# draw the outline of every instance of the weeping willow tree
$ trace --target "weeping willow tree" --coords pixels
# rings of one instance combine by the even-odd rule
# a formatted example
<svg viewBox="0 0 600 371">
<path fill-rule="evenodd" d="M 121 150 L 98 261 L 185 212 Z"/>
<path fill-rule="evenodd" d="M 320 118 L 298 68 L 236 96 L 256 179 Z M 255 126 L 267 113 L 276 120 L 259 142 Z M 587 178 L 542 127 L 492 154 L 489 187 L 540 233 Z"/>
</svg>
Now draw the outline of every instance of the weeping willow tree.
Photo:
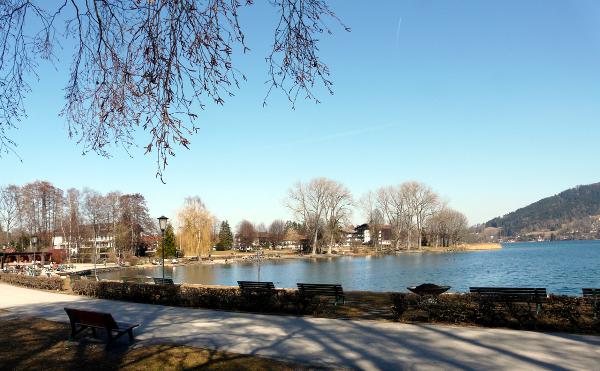
<svg viewBox="0 0 600 371">
<path fill-rule="evenodd" d="M 186 197 L 183 207 L 179 211 L 177 216 L 179 228 L 178 231 L 178 238 L 182 250 L 185 256 L 207 256 L 214 242 L 212 238 L 213 217 L 207 209 L 199 197 Z"/>
</svg>

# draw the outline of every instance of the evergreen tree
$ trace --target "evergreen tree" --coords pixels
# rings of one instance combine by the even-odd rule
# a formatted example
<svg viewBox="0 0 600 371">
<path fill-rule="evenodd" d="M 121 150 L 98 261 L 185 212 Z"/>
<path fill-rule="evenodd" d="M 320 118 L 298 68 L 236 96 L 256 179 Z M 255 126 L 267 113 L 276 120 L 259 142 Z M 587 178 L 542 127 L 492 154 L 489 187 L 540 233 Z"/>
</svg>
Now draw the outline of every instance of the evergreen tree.
<svg viewBox="0 0 600 371">
<path fill-rule="evenodd" d="M 227 221 L 223 221 L 221 224 L 219 234 L 219 242 L 217 245 L 219 248 L 224 250 L 229 249 L 233 246 L 233 235 L 231 231 L 230 227 Z"/>
<path fill-rule="evenodd" d="M 171 224 L 168 224 L 165 231 L 164 238 L 161 244 L 161 248 L 157 249 L 157 257 L 162 257 L 162 248 L 165 247 L 165 255 L 164 253 L 165 258 L 172 258 L 176 256 L 176 239 L 173 227 Z"/>
</svg>

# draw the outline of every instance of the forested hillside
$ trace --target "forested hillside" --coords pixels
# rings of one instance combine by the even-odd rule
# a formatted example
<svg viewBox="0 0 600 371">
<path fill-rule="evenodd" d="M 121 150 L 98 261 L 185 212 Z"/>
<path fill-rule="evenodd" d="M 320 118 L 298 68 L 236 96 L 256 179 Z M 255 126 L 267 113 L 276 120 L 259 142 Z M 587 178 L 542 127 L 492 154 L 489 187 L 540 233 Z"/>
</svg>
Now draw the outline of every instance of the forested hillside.
<svg viewBox="0 0 600 371">
<path fill-rule="evenodd" d="M 545 198 L 501 217 L 494 218 L 485 224 L 489 227 L 499 227 L 503 228 L 503 235 L 508 236 L 513 236 L 517 234 L 543 230 L 558 231 L 562 228 L 576 221 L 590 219 L 589 216 L 600 215 L 600 183 L 596 183 L 589 185 L 583 185 L 572 188 L 550 197 Z"/>
</svg>

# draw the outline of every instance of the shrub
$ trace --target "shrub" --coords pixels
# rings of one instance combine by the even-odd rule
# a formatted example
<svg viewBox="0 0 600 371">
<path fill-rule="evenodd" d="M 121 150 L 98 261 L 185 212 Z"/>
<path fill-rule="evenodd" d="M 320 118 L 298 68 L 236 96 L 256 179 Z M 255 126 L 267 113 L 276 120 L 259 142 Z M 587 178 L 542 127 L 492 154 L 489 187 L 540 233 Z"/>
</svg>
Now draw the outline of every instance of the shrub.
<svg viewBox="0 0 600 371">
<path fill-rule="evenodd" d="M 391 294 L 392 308 L 391 308 L 395 318 L 397 319 L 401 319 L 404 313 L 412 306 L 417 306 L 418 296 L 414 294 L 396 293 Z"/>
<path fill-rule="evenodd" d="M 583 298 L 566 296 L 560 296 L 550 295 L 547 302 L 547 307 L 544 311 L 543 315 L 559 321 L 567 321 L 572 325 L 577 325 L 577 323 L 580 319 L 582 314 L 581 309 L 584 304 Z"/>
<path fill-rule="evenodd" d="M 475 324 L 493 327 L 508 327 L 520 329 L 541 329 L 549 331 L 568 331 L 596 333 L 600 330 L 600 321 L 594 318 L 593 308 L 580 297 L 560 296 L 550 296 L 542 306 L 541 315 L 535 316 L 535 302 L 530 305 L 523 303 L 497 302 L 489 300 L 479 301 L 477 296 L 469 294 L 457 294 L 441 295 L 437 297 L 420 297 L 414 294 L 400 293 L 393 293 L 391 297 L 393 315 L 398 320 L 416 320 L 449 323 Z"/>
<path fill-rule="evenodd" d="M 72 285 L 72 290 L 77 294 L 105 299 L 137 302 L 141 303 L 226 310 L 244 310 L 285 313 L 295 313 L 297 309 L 297 294 L 283 290 L 278 290 L 274 300 L 262 301 L 249 300 L 241 295 L 240 290 L 236 288 L 228 288 L 179 285 L 159 285 L 140 283 L 124 283 L 111 281 L 75 280 Z"/>
<path fill-rule="evenodd" d="M 412 319 L 438 322 L 453 323 L 471 323 L 475 321 L 477 317 L 477 306 L 469 294 L 461 295 L 455 294 L 435 296 L 419 296 L 415 294 L 399 293 L 391 294 L 392 310 L 396 319 L 402 319 L 405 314 Z"/>
<path fill-rule="evenodd" d="M 55 276 L 51 277 L 35 276 L 29 276 L 17 274 L 0 274 L 0 281 L 9 284 L 27 287 L 30 288 L 48 290 L 63 290 L 63 279 L 59 277 Z"/>
</svg>

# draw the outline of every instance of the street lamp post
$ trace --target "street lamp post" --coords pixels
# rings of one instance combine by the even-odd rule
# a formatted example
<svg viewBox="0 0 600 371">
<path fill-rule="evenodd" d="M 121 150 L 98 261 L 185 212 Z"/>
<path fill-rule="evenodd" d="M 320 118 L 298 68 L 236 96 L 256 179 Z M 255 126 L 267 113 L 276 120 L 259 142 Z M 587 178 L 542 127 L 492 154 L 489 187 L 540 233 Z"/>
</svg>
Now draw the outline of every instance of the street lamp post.
<svg viewBox="0 0 600 371">
<path fill-rule="evenodd" d="M 165 273 L 165 248 L 164 239 L 168 218 L 164 216 L 158 217 L 159 225 L 162 235 L 162 275 L 163 281 L 164 283 Z"/>
</svg>

